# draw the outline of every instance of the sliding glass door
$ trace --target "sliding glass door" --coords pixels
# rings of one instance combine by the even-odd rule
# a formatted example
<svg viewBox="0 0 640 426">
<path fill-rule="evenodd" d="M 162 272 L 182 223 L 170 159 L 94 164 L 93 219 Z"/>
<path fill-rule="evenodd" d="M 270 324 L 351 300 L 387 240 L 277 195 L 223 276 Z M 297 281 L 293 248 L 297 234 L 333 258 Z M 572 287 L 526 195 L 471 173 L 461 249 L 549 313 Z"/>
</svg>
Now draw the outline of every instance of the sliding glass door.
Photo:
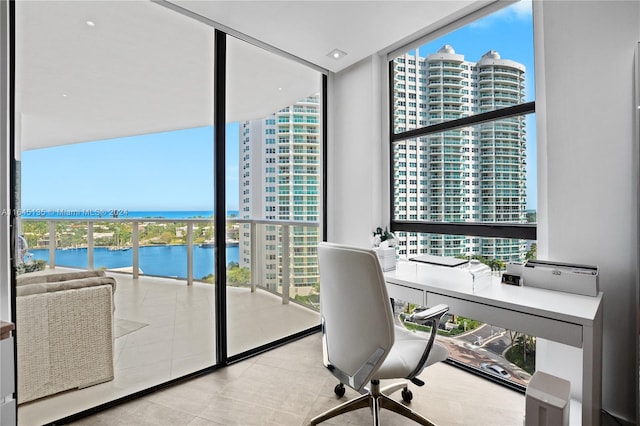
<svg viewBox="0 0 640 426">
<path fill-rule="evenodd" d="M 111 340 L 105 365 L 94 365 L 109 373 L 96 378 L 97 385 L 79 389 L 76 383 L 44 393 L 31 393 L 26 385 L 39 380 L 46 383 L 59 381 L 63 362 L 54 358 L 42 377 L 33 377 L 32 354 L 40 355 L 62 336 L 75 348 L 87 344 L 83 331 L 93 317 L 80 317 L 73 329 L 56 330 L 51 311 L 30 312 L 35 307 L 17 290 L 18 392 L 20 423 L 43 424 L 116 400 L 215 365 L 214 256 L 210 246 L 214 244 L 214 171 L 213 99 L 214 31 L 210 26 L 148 1 L 109 2 L 95 1 L 71 2 L 16 2 L 16 50 L 15 149 L 17 160 L 15 230 L 25 244 L 14 265 L 18 284 L 33 273 L 67 273 L 71 279 L 84 270 L 103 271 L 115 280 L 110 319 L 103 325 Z M 73 318 L 82 307 L 94 312 L 94 305 L 76 303 L 75 292 L 58 312 Z M 45 326 L 51 343 L 43 344 L 34 328 Z M 33 316 L 47 319 L 39 322 L 28 319 Z"/>
<path fill-rule="evenodd" d="M 226 279 L 228 356 L 232 357 L 246 351 L 250 352 L 291 335 L 319 326 L 318 299 L 318 275 L 316 247 L 321 235 L 323 157 L 321 74 L 302 65 L 228 35 L 226 47 L 227 70 L 226 133 L 226 194 L 227 216 L 225 230 L 227 261 Z"/>
</svg>

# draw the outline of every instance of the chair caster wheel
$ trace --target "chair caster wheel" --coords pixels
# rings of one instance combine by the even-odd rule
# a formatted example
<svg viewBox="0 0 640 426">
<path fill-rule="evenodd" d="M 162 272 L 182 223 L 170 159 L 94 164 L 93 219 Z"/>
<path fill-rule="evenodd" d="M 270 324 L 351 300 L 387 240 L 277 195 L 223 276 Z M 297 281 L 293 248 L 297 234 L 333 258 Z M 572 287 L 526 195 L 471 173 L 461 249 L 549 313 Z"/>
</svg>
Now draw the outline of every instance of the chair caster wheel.
<svg viewBox="0 0 640 426">
<path fill-rule="evenodd" d="M 405 402 L 409 403 L 413 399 L 413 395 L 411 391 L 412 390 L 404 389 L 403 389 L 401 393 L 402 398 Z"/>
<path fill-rule="evenodd" d="M 334 387 L 334 392 L 338 397 L 342 397 L 344 396 L 346 391 L 344 385 L 345 384 L 340 383 Z"/>
</svg>

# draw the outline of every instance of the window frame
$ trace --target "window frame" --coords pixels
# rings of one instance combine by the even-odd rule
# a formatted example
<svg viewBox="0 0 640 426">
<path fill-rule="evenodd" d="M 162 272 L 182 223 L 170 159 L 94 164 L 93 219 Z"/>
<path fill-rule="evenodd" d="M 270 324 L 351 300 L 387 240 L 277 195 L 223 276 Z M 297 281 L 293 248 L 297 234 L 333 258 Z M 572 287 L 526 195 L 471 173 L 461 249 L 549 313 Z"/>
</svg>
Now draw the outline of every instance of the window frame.
<svg viewBox="0 0 640 426">
<path fill-rule="evenodd" d="M 395 58 L 388 59 L 388 118 L 389 140 L 389 208 L 390 228 L 391 232 L 413 232 L 437 234 L 475 236 L 516 239 L 537 240 L 537 223 L 491 222 L 437 222 L 426 220 L 416 220 L 396 219 L 394 210 L 396 195 L 394 190 L 396 186 L 393 151 L 395 143 L 446 131 L 499 120 L 516 116 L 522 116 L 535 113 L 535 100 L 507 107 L 409 130 L 398 133 L 394 133 L 394 64 Z"/>
</svg>

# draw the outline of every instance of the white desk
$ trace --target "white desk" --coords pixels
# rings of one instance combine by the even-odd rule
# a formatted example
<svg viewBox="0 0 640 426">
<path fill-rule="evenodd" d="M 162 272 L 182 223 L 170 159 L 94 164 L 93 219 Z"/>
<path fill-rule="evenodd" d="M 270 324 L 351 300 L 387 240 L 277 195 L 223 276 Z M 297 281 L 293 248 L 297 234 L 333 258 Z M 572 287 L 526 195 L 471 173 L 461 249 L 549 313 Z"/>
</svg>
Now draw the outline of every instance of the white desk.
<svg viewBox="0 0 640 426">
<path fill-rule="evenodd" d="M 583 355 L 582 378 L 582 404 L 581 417 L 583 425 L 600 425 L 602 376 L 602 291 L 595 297 L 585 296 L 530 287 L 521 287 L 501 284 L 498 277 L 494 277 L 492 284 L 473 292 L 471 285 L 453 282 L 438 277 L 434 266 L 400 260 L 396 270 L 385 273 L 389 297 L 425 306 L 434 306 L 441 303 L 450 306 L 450 312 L 491 324 L 558 342 L 582 349 Z M 572 412 L 572 423 L 576 414 Z"/>
</svg>

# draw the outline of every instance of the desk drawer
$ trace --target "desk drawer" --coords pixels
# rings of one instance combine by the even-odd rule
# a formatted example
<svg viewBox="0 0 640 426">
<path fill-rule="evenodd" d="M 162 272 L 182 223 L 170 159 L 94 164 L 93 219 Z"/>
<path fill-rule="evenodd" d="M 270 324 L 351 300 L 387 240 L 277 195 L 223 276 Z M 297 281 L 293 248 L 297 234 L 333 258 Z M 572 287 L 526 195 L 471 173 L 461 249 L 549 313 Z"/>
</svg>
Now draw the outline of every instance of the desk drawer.
<svg viewBox="0 0 640 426">
<path fill-rule="evenodd" d="M 389 297 L 394 299 L 399 300 L 410 303 L 421 305 L 425 305 L 424 291 L 392 283 L 387 283 L 387 289 Z"/>
<path fill-rule="evenodd" d="M 449 313 L 463 316 L 493 325 L 562 343 L 581 348 L 582 344 L 582 326 L 572 323 L 565 322 L 544 317 L 469 301 L 433 293 L 428 293 L 426 302 L 430 307 L 441 303 L 449 306 Z"/>
</svg>

